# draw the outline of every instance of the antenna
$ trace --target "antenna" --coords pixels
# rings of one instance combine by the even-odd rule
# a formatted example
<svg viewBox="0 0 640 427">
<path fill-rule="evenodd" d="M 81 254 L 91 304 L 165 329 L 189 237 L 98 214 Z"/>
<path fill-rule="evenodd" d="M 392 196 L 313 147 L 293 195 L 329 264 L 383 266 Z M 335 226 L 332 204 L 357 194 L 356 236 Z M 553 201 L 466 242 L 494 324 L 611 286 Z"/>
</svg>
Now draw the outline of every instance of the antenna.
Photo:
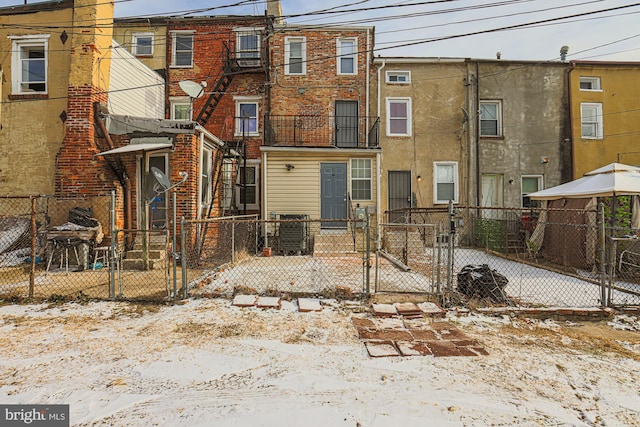
<svg viewBox="0 0 640 427">
<path fill-rule="evenodd" d="M 172 185 L 166 174 L 156 167 L 151 167 L 151 172 L 157 181 L 154 185 L 153 190 L 155 194 L 150 198 L 147 201 L 148 204 L 152 203 L 159 194 L 163 194 L 185 182 L 188 177 L 188 173 L 182 171 L 178 173 L 182 179 L 178 182 Z"/>
<path fill-rule="evenodd" d="M 185 80 L 187 81 L 180 81 L 179 84 L 180 88 L 191 98 L 194 99 L 200 98 L 204 93 L 204 85 L 191 81 Z"/>
</svg>

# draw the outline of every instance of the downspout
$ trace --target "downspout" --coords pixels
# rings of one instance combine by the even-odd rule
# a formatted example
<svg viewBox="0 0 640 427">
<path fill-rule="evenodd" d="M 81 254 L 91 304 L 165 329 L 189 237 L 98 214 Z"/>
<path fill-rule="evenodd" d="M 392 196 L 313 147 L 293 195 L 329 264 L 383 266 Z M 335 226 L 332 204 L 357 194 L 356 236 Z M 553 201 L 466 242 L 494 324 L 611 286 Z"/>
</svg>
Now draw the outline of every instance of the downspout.
<svg viewBox="0 0 640 427">
<path fill-rule="evenodd" d="M 367 139 L 366 143 L 368 148 L 370 142 L 368 137 L 369 135 L 370 124 L 369 121 L 370 107 L 369 103 L 370 87 L 370 59 L 369 55 L 371 55 L 370 48 L 370 30 L 371 29 L 367 28 L 367 45 L 366 50 L 367 54 L 366 61 L 366 90 L 367 100 L 365 108 L 366 125 L 367 135 Z"/>
<path fill-rule="evenodd" d="M 567 85 L 568 91 L 569 122 L 569 129 L 570 147 L 569 145 L 571 164 L 571 175 L 570 180 L 575 179 L 575 163 L 574 152 L 575 152 L 573 143 L 574 139 L 574 134 L 573 107 L 572 94 L 571 79 L 571 75 L 575 68 L 575 63 L 571 62 L 567 76 L 568 81 Z"/>
<path fill-rule="evenodd" d="M 377 180 L 377 190 L 376 194 L 377 202 L 377 228 L 379 231 L 382 222 L 381 211 L 381 188 L 380 184 L 381 180 L 381 153 L 378 153 L 376 158 Z M 381 82 L 380 77 L 382 72 L 386 65 L 386 60 L 382 59 L 382 66 L 378 68 L 377 75 L 377 116 L 379 120 L 381 111 L 381 104 L 380 100 L 381 92 Z M 380 243 L 378 238 L 377 249 L 380 249 Z"/>
<path fill-rule="evenodd" d="M 125 199 L 124 201 L 125 205 L 125 230 L 132 230 L 131 222 L 132 220 L 131 206 L 132 207 L 131 185 L 130 180 L 126 172 L 123 167 L 122 177 L 120 177 L 123 186 Z M 99 103 L 95 102 L 94 105 L 94 118 L 106 140 L 109 149 L 113 149 L 114 146 L 104 122 L 99 115 Z"/>
<path fill-rule="evenodd" d="M 476 59 L 475 63 L 476 67 L 476 79 L 475 98 L 474 113 L 476 118 L 475 123 L 476 128 L 474 133 L 475 139 L 475 149 L 476 185 L 476 204 L 478 207 L 481 203 L 481 189 L 480 158 L 479 159 L 480 151 L 479 147 L 480 131 L 480 115 L 478 111 L 480 107 L 479 100 L 479 63 Z"/>
</svg>

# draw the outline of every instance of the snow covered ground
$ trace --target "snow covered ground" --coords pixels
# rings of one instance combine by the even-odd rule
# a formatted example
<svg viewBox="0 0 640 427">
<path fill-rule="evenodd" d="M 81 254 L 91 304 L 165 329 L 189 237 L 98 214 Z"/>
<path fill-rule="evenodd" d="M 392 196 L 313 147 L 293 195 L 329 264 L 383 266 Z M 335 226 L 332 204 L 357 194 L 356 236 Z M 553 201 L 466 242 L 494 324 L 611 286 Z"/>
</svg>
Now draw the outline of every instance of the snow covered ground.
<svg viewBox="0 0 640 427">
<path fill-rule="evenodd" d="M 447 319 L 469 336 L 482 342 L 490 355 L 477 357 L 417 357 L 370 358 L 350 319 L 370 316 L 368 306 L 325 300 L 322 313 L 298 313 L 294 302 L 284 302 L 281 310 L 232 307 L 228 299 L 195 299 L 183 305 L 163 307 L 111 302 L 55 305 L 0 305 L 0 403 L 69 404 L 73 426 L 367 426 L 565 426 L 640 426 L 640 320 L 634 316 L 619 316 L 608 322 L 580 324 L 472 315 Z"/>
</svg>

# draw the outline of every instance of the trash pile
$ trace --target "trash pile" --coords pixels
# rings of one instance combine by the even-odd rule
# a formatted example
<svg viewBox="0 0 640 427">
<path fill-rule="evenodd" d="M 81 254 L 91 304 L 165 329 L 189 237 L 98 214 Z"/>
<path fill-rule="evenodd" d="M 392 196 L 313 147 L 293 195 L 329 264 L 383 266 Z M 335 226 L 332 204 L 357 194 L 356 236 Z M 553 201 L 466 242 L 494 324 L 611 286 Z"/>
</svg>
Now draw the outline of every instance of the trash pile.
<svg viewBox="0 0 640 427">
<path fill-rule="evenodd" d="M 465 265 L 457 275 L 457 290 L 464 295 L 471 298 L 489 299 L 495 303 L 506 303 L 508 299 L 504 290 L 509 280 L 503 275 L 492 269 L 486 264 L 480 265 Z"/>
</svg>

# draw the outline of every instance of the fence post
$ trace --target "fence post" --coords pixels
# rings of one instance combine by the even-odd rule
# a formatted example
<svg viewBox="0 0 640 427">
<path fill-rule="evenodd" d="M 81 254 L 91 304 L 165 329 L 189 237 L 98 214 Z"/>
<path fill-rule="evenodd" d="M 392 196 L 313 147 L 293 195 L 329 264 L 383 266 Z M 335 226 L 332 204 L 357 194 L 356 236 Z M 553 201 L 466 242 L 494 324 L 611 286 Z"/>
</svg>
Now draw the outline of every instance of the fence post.
<svg viewBox="0 0 640 427">
<path fill-rule="evenodd" d="M 36 198 L 32 196 L 31 197 L 31 257 L 29 277 L 29 287 L 28 294 L 29 298 L 33 298 L 34 292 L 35 281 L 36 247 L 37 243 L 36 204 Z"/>
<path fill-rule="evenodd" d="M 181 219 L 181 274 L 183 294 L 183 299 L 187 298 L 187 273 L 186 250 L 186 233 L 185 229 L 186 221 L 184 215 Z"/>
<path fill-rule="evenodd" d="M 454 211 L 453 202 L 454 201 L 450 200 L 448 209 L 449 215 L 449 222 L 450 226 L 449 229 L 447 269 L 447 290 L 449 293 L 449 297 L 451 297 L 453 290 L 452 281 L 453 283 L 453 262 L 454 264 L 453 255 L 453 247 L 455 235 L 455 226 Z"/>
<path fill-rule="evenodd" d="M 110 230 L 111 234 L 110 251 L 110 255 L 109 271 L 110 279 L 109 298 L 111 299 L 115 299 L 115 264 L 120 262 L 116 259 L 116 251 L 115 247 L 117 238 L 117 232 L 115 228 L 115 211 L 116 199 L 115 192 L 113 189 L 111 192 L 110 221 Z M 122 267 L 118 265 L 118 269 Z"/>
<path fill-rule="evenodd" d="M 172 202 L 172 244 L 171 257 L 173 277 L 173 301 L 175 305 L 177 298 L 177 233 L 177 193 L 174 188 Z"/>
<path fill-rule="evenodd" d="M 608 304 L 606 292 L 606 242 L 605 233 L 606 231 L 604 217 L 604 203 L 600 202 L 597 209 L 598 211 L 598 219 L 600 227 L 599 233 L 600 257 L 600 270 L 601 292 L 601 306 L 605 306 Z"/>
<path fill-rule="evenodd" d="M 232 264 L 235 264 L 235 219 L 232 219 L 231 223 L 232 225 L 232 230 L 231 249 L 231 256 Z"/>
<path fill-rule="evenodd" d="M 365 260 L 366 264 L 365 265 L 366 272 L 365 283 L 366 286 L 365 291 L 367 298 L 370 294 L 370 271 L 371 267 L 370 262 L 371 262 L 370 253 L 370 214 L 366 214 L 366 225 L 365 223 L 366 230 L 366 237 L 365 235 L 366 240 L 365 247 L 366 247 Z"/>
</svg>

